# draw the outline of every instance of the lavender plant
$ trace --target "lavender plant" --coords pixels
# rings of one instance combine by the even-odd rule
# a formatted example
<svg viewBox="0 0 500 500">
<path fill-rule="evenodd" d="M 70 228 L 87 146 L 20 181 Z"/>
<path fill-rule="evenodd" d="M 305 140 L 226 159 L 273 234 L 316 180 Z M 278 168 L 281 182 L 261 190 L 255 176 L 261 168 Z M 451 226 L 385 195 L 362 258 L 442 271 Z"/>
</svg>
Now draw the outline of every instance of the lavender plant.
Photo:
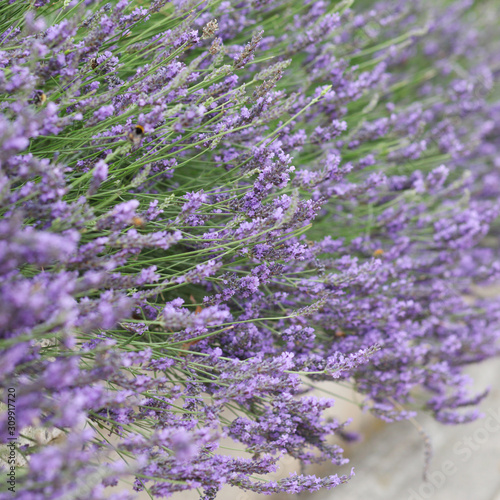
<svg viewBox="0 0 500 500">
<path fill-rule="evenodd" d="M 197 488 L 202 499 L 213 499 L 224 484 L 260 493 L 313 491 L 346 483 L 351 476 L 294 474 L 278 481 L 266 479 L 286 454 L 306 464 L 327 461 L 339 466 L 348 462 L 329 437 L 349 438 L 345 423 L 323 418 L 335 398 L 321 399 L 308 394 L 318 381 L 333 380 L 365 395 L 364 408 L 389 422 L 427 411 L 447 425 L 477 418 L 476 405 L 487 393 L 469 394 L 465 366 L 498 355 L 500 309 L 496 300 L 476 298 L 473 285 L 499 278 L 495 247 L 498 189 L 497 150 L 500 122 L 494 84 L 499 69 L 494 42 L 482 42 L 489 29 L 473 17 L 473 1 L 451 1 L 439 11 L 425 2 L 275 1 L 47 1 L 3 3 L 0 7 L 1 316 L 1 389 L 15 388 L 16 434 L 27 438 L 17 450 L 26 465 L 17 469 L 16 498 L 127 498 L 129 493 L 110 494 L 106 488 L 134 475 L 134 487 L 158 498 Z M 62 430 L 67 437 L 56 444 L 28 438 L 26 426 Z M 231 437 L 247 454 L 235 459 L 219 444 L 222 437 Z M 0 415 L 1 442 L 9 442 L 8 411 Z"/>
</svg>

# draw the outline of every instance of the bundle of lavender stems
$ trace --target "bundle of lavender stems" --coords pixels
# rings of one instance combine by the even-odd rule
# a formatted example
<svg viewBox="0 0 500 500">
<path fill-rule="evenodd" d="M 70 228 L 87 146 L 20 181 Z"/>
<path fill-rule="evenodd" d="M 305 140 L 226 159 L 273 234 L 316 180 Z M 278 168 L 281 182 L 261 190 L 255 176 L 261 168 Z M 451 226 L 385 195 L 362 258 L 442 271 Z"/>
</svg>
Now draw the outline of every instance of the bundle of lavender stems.
<svg viewBox="0 0 500 500">
<path fill-rule="evenodd" d="M 336 402 L 335 387 L 348 388 L 359 395 L 353 402 L 388 423 L 427 412 L 444 424 L 466 423 L 478 417 L 477 405 L 488 393 L 471 391 L 465 367 L 499 355 L 500 303 L 477 292 L 485 285 L 499 281 L 500 103 L 497 81 L 500 69 L 496 1 L 294 0 L 10 1 L 0 3 L 0 344 L 2 499 L 134 499 L 134 491 L 146 490 L 153 499 L 197 489 L 200 499 L 213 500 L 224 485 L 262 494 L 310 492 L 347 483 L 354 473 L 335 471 L 348 462 L 336 440 L 355 440 L 348 423 L 324 416 Z M 284 456 L 299 459 L 303 467 L 284 479 L 269 478 Z M 319 477 L 308 472 L 312 463 L 330 462 L 331 475 Z M 316 385 L 330 380 L 332 393 L 317 397 Z M 57 431 L 58 439 L 29 438 L 28 428 L 48 437 Z"/>
</svg>

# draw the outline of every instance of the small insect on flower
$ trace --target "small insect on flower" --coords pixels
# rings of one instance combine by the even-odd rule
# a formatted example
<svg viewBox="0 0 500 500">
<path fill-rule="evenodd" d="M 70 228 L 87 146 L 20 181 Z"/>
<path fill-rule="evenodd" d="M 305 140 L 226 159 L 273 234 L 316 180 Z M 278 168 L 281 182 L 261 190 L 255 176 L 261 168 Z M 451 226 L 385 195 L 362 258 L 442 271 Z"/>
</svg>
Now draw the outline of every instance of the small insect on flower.
<svg viewBox="0 0 500 500">
<path fill-rule="evenodd" d="M 132 224 L 137 228 L 144 228 L 146 225 L 146 221 L 145 219 L 141 217 L 136 215 L 131 220 Z"/>
<path fill-rule="evenodd" d="M 90 59 L 90 65 L 92 69 L 97 74 L 101 76 L 105 75 L 106 73 L 106 65 L 101 62 L 99 62 L 97 57 L 94 57 Z"/>
<path fill-rule="evenodd" d="M 376 249 L 373 253 L 373 257 L 382 257 L 380 256 L 384 255 L 384 250 L 380 248 Z"/>
<path fill-rule="evenodd" d="M 140 320 L 144 319 L 142 311 L 142 309 L 138 308 L 136 308 L 132 313 L 131 317 L 132 317 L 133 319 Z"/>
<path fill-rule="evenodd" d="M 141 125 L 137 125 L 128 133 L 127 137 L 130 142 L 134 145 L 138 145 L 141 141 L 144 135 L 144 127 Z"/>
<path fill-rule="evenodd" d="M 44 92 L 40 90 L 36 90 L 33 95 L 33 98 L 28 102 L 31 104 L 35 104 L 33 105 L 39 106 L 43 105 L 46 102 L 47 98 Z"/>
</svg>

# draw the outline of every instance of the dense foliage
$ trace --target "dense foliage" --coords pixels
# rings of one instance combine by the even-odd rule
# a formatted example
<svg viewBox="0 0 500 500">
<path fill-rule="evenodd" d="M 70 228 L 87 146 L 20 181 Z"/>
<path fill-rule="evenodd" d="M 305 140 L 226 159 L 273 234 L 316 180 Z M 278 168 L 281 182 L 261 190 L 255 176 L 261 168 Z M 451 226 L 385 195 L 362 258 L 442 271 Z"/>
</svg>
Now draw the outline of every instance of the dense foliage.
<svg viewBox="0 0 500 500">
<path fill-rule="evenodd" d="M 309 462 L 345 463 L 341 448 L 331 443 L 330 436 L 351 437 L 344 423 L 325 419 L 322 412 L 335 402 L 308 394 L 318 380 L 336 381 L 365 395 L 364 407 L 387 421 L 407 418 L 424 409 L 446 424 L 468 421 L 478 416 L 474 407 L 486 394 L 470 394 L 463 367 L 499 354 L 500 312 L 497 300 L 475 297 L 474 285 L 498 278 L 494 220 L 498 214 L 500 105 L 495 103 L 498 50 L 490 36 L 494 14 L 479 17 L 472 1 L 442 2 L 441 11 L 423 1 L 283 0 L 225 1 L 4 1 L 0 6 L 0 273 L 0 380 L 2 389 L 15 388 L 17 433 L 29 426 L 63 430 L 68 436 L 57 443 L 32 442 L 18 448 L 26 463 L 17 470 L 16 499 L 127 497 L 128 493 L 109 494 L 105 488 L 134 473 L 135 488 L 159 497 L 197 487 L 203 499 L 212 499 L 224 483 L 260 493 L 312 491 L 345 483 L 349 477 L 296 474 L 275 482 L 265 478 L 284 454 Z M 247 454 L 236 459 L 217 445 L 222 437 L 231 437 Z M 7 443 L 8 411 L 0 415 L 0 436 Z"/>
</svg>

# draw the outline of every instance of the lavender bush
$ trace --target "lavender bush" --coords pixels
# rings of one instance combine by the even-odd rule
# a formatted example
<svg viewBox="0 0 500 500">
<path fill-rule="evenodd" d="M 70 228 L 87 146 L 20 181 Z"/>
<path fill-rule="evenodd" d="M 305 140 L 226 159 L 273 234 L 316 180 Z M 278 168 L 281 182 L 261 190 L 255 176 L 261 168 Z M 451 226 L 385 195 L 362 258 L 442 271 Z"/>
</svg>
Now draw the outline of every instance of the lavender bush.
<svg viewBox="0 0 500 500">
<path fill-rule="evenodd" d="M 50 443 L 32 439 L 17 447 L 25 465 L 16 469 L 15 499 L 128 498 L 130 493 L 110 494 L 106 488 L 133 476 L 135 490 L 147 490 L 152 497 L 167 497 L 176 492 L 197 488 L 202 499 L 213 499 L 224 484 L 260 493 L 313 491 L 346 483 L 350 477 L 295 474 L 275 482 L 265 478 L 285 454 L 307 463 L 328 461 L 339 466 L 347 462 L 330 436 L 352 439 L 345 422 L 324 419 L 323 411 L 335 402 L 308 394 L 318 381 L 336 381 L 365 395 L 364 407 L 387 422 L 410 417 L 422 409 L 447 425 L 476 419 L 476 405 L 487 393 L 470 394 L 463 367 L 499 354 L 500 312 L 498 301 L 475 297 L 474 285 L 499 278 L 494 244 L 500 182 L 498 170 L 499 104 L 495 104 L 498 55 L 486 16 L 478 19 L 473 1 L 442 2 L 439 10 L 422 1 L 190 1 L 37 1 L 0 4 L 0 210 L 1 330 L 0 379 L 6 403 L 8 388 L 15 389 L 15 437 L 28 427 L 62 430 L 67 438 Z M 237 459 L 218 445 L 221 437 L 231 437 L 247 454 Z M 9 443 L 8 411 L 0 415 L 1 442 Z M 13 498 L 4 480 L 2 498 Z"/>
</svg>

